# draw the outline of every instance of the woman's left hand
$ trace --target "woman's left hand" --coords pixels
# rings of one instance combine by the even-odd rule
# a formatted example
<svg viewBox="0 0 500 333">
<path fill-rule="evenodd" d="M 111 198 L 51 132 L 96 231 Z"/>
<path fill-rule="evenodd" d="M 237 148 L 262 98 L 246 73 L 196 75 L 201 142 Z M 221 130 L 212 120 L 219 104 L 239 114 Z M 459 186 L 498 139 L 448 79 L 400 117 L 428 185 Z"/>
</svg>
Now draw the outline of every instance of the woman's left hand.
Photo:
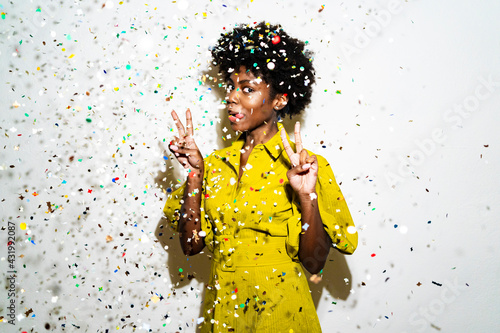
<svg viewBox="0 0 500 333">
<path fill-rule="evenodd" d="M 317 156 L 313 155 L 309 156 L 308 152 L 302 147 L 302 142 L 300 134 L 300 124 L 298 121 L 295 125 L 295 138 L 296 152 L 293 151 L 287 139 L 285 130 L 283 128 L 280 134 L 286 152 L 292 164 L 292 168 L 288 170 L 287 175 L 290 184 L 299 196 L 308 196 L 315 193 L 315 188 L 317 180 L 318 166 Z"/>
</svg>

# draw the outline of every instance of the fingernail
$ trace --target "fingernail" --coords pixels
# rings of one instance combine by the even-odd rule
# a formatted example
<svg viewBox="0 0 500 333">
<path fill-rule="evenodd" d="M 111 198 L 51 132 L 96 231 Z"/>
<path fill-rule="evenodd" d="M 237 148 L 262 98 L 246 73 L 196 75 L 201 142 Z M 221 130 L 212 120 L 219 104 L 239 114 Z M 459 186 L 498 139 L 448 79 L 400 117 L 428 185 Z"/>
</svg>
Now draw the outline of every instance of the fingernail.
<svg viewBox="0 0 500 333">
<path fill-rule="evenodd" d="M 175 156 L 179 156 L 179 153 L 175 153 Z"/>
<path fill-rule="evenodd" d="M 170 146 L 171 150 L 175 150 L 173 151 L 178 150 L 178 147 L 176 145 L 172 145 Z"/>
<path fill-rule="evenodd" d="M 304 164 L 302 165 L 302 169 L 305 169 L 303 170 L 310 168 L 311 164 L 309 163 Z"/>
</svg>

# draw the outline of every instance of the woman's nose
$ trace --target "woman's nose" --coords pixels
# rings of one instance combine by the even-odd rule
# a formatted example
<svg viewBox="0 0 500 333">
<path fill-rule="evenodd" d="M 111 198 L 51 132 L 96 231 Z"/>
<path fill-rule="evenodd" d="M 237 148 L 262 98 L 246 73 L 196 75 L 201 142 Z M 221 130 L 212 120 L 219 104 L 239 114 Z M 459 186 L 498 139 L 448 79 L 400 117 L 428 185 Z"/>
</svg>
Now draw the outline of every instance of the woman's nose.
<svg viewBox="0 0 500 333">
<path fill-rule="evenodd" d="M 237 103 L 239 99 L 239 93 L 238 89 L 232 88 L 234 89 L 229 90 L 229 88 L 225 98 L 228 103 Z"/>
</svg>

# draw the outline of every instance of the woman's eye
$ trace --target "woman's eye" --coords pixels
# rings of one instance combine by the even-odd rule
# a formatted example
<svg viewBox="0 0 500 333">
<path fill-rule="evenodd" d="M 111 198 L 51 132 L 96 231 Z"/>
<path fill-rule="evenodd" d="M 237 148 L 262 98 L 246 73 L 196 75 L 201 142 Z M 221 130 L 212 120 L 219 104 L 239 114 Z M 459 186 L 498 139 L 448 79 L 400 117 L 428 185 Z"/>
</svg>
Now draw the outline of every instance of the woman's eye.
<svg viewBox="0 0 500 333">
<path fill-rule="evenodd" d="M 234 85 L 230 84 L 227 84 L 226 87 L 227 92 L 228 91 L 232 91 L 234 89 Z"/>
<path fill-rule="evenodd" d="M 254 92 L 253 91 L 253 89 L 249 87 L 245 87 L 244 89 L 243 87 L 243 92 L 248 93 Z"/>
</svg>

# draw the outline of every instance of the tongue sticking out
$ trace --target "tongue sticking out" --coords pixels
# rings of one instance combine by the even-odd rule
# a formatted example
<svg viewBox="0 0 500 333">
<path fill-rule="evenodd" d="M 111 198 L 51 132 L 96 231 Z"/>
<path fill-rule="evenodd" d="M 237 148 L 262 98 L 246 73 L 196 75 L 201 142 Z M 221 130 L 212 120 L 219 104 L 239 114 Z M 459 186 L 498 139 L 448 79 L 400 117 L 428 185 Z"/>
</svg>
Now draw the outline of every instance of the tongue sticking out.
<svg viewBox="0 0 500 333">
<path fill-rule="evenodd" d="M 244 116 L 245 115 L 241 114 L 238 113 L 233 116 L 231 115 L 228 117 L 231 122 L 235 122 L 240 120 L 238 119 L 242 119 Z"/>
</svg>

